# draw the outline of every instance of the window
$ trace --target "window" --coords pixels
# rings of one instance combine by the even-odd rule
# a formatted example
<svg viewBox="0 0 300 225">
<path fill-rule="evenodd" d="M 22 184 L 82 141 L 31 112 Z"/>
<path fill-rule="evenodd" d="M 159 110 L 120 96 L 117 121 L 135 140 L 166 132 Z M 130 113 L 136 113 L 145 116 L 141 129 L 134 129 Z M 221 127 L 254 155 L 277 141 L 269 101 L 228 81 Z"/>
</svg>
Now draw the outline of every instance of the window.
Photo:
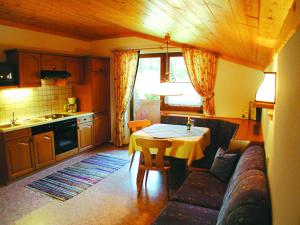
<svg viewBox="0 0 300 225">
<path fill-rule="evenodd" d="M 160 118 L 159 114 L 160 110 L 168 110 L 187 111 L 202 112 L 202 98 L 194 89 L 191 83 L 188 75 L 183 57 L 181 53 L 169 53 L 167 58 L 166 54 L 144 54 L 140 55 L 139 65 L 135 84 L 134 88 L 132 113 L 133 117 L 132 119 L 143 119 L 147 118 L 155 122 L 159 122 Z M 161 104 L 159 96 L 155 96 L 150 94 L 155 86 L 158 86 L 160 81 L 164 80 L 168 78 L 171 82 L 171 87 L 177 90 L 181 90 L 182 95 L 161 97 Z M 167 70 L 170 77 L 165 77 Z M 156 118 L 158 114 L 159 118 Z"/>
<path fill-rule="evenodd" d="M 156 86 L 160 83 L 161 71 L 161 55 L 141 55 L 139 60 L 139 64 L 134 88 L 133 97 L 133 111 L 132 115 L 134 120 L 149 119 L 154 123 L 160 123 L 160 100 L 159 96 L 150 95 L 151 91 L 151 87 Z"/>
<path fill-rule="evenodd" d="M 175 56 L 169 55 L 169 72 L 170 80 L 173 88 L 180 91 L 183 95 L 175 96 L 166 96 L 164 100 L 164 108 L 169 109 L 179 110 L 183 110 L 200 111 L 202 104 L 202 98 L 195 90 L 189 78 L 185 64 L 184 59 L 182 55 L 173 55 Z"/>
</svg>

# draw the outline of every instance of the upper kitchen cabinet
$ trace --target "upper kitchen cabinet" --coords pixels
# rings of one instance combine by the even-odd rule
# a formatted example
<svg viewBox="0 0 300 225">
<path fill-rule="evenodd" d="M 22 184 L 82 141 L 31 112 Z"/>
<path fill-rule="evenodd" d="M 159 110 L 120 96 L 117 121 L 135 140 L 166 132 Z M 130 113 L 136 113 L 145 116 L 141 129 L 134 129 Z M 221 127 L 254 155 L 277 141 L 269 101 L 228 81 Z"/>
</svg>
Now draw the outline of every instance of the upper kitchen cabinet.
<svg viewBox="0 0 300 225">
<path fill-rule="evenodd" d="M 61 71 L 65 71 L 66 69 L 66 58 L 65 56 L 55 55 L 46 54 L 42 54 L 41 58 L 42 60 L 42 70 L 50 70 Z"/>
<path fill-rule="evenodd" d="M 66 69 L 71 75 L 72 76 L 67 79 L 69 83 L 74 84 L 79 84 L 82 82 L 83 70 L 83 58 L 81 57 L 67 57 L 66 60 Z"/>
<path fill-rule="evenodd" d="M 87 57 L 84 61 L 84 75 L 82 82 L 82 84 L 73 86 L 73 93 L 79 100 L 79 107 L 80 111 L 86 111 L 90 112 L 91 111 L 95 113 L 108 113 L 110 110 L 110 62 L 109 58 Z"/>
<path fill-rule="evenodd" d="M 41 86 L 40 72 L 41 70 L 41 55 L 37 53 L 33 53 L 20 51 L 16 50 L 8 50 L 6 51 L 5 52 L 7 57 L 7 61 L 15 66 L 18 70 L 19 83 L 19 87 L 36 87 Z"/>
</svg>

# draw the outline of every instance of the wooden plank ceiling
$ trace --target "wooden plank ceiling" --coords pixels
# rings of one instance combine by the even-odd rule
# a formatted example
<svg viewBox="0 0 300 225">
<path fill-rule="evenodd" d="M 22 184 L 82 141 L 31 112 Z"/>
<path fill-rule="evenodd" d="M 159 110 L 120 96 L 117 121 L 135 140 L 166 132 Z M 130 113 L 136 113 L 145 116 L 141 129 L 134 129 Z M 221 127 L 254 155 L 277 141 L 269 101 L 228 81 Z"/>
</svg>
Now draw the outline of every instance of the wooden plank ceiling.
<svg viewBox="0 0 300 225">
<path fill-rule="evenodd" d="M 222 57 L 259 68 L 263 68 L 270 62 L 276 42 L 293 1 L 289 0 L 97 0 L 63 0 L 59 1 L 47 0 L 0 0 L 0 24 L 9 25 L 91 41 L 108 38 L 130 36 L 137 36 L 162 41 L 166 33 L 171 34 L 171 40 L 180 44 L 207 49 L 219 53 Z"/>
</svg>

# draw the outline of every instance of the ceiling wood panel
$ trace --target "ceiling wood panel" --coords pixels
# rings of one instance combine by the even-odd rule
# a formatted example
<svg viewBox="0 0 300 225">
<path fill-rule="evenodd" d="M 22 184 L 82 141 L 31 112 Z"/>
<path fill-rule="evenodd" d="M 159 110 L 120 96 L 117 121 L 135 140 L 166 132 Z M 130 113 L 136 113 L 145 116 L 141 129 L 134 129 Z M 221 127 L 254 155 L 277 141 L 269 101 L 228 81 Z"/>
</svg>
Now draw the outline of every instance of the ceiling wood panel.
<svg viewBox="0 0 300 225">
<path fill-rule="evenodd" d="M 133 35 L 162 41 L 166 33 L 170 33 L 172 41 L 180 45 L 192 46 L 217 52 L 225 58 L 262 69 L 269 63 L 275 48 L 279 45 L 277 41 L 281 33 L 281 29 L 291 7 L 293 0 L 163 0 L 71 0 L 54 1 L 50 0 L 0 0 L 0 23 L 50 33 L 91 41 L 108 38 L 129 36 Z"/>
</svg>

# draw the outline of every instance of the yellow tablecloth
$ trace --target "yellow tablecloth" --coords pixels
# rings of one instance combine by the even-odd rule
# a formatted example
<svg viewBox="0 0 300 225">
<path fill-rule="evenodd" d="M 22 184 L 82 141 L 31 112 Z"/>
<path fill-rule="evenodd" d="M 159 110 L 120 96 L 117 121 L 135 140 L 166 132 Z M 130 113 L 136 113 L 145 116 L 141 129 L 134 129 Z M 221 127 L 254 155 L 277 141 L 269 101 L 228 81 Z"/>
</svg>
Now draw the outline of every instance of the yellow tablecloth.
<svg viewBox="0 0 300 225">
<path fill-rule="evenodd" d="M 204 157 L 204 151 L 206 147 L 210 144 L 210 132 L 209 128 L 201 127 L 194 127 L 191 129 L 197 129 L 203 133 L 202 135 L 193 136 L 175 137 L 167 138 L 172 141 L 172 147 L 167 149 L 165 155 L 187 160 L 187 165 L 191 165 L 192 161 L 195 160 L 200 159 Z M 140 147 L 136 145 L 136 138 L 154 138 L 142 130 L 139 130 L 131 135 L 130 140 L 128 151 L 131 155 L 135 150 L 142 151 Z M 168 125 L 170 130 L 174 130 L 175 126 L 181 126 L 179 125 Z M 157 149 L 150 149 L 152 153 L 156 153 Z M 181 125 L 185 128 L 186 126 Z M 156 125 L 151 125 L 154 126 Z"/>
</svg>

